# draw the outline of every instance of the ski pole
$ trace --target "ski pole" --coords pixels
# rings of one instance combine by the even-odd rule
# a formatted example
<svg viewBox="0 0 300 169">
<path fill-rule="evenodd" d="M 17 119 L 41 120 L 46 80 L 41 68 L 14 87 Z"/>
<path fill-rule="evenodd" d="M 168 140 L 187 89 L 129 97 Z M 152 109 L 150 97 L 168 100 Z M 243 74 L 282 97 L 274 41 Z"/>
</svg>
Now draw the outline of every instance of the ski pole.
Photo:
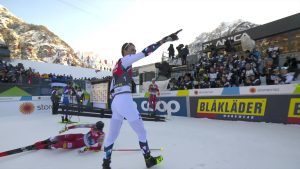
<svg viewBox="0 0 300 169">
<path fill-rule="evenodd" d="M 137 149 L 139 148 L 135 149 L 114 149 L 111 151 L 141 151 L 141 149 Z M 160 151 L 164 151 L 164 148 L 162 147 L 160 148 L 154 148 L 149 150 L 154 151 L 158 151 L 156 150 Z"/>
</svg>

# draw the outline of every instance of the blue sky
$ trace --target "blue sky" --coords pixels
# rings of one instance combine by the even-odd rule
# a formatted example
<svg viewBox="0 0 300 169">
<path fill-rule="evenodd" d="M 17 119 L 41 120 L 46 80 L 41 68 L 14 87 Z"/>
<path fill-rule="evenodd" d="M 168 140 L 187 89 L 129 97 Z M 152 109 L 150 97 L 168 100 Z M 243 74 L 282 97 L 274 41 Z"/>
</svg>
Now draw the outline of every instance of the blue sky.
<svg viewBox="0 0 300 169">
<path fill-rule="evenodd" d="M 116 60 L 121 57 L 120 50 L 123 43 L 128 42 L 133 42 L 139 52 L 148 45 L 159 40 L 163 37 L 182 28 L 183 30 L 179 36 L 179 41 L 174 43 L 175 47 L 178 43 L 188 44 L 194 41 L 196 37 L 202 33 L 211 31 L 215 28 L 222 22 L 232 22 L 236 20 L 241 19 L 258 24 L 263 24 L 300 12 L 300 0 L 225 0 L 152 0 L 1 0 L 0 4 L 6 7 L 14 14 L 26 22 L 39 25 L 44 25 L 70 45 L 75 50 L 93 51 L 99 53 L 100 57 L 112 59 Z M 160 60 L 163 51 L 167 50 L 168 44 L 165 44 L 151 56 L 138 62 L 137 65 L 152 63 Z"/>
</svg>

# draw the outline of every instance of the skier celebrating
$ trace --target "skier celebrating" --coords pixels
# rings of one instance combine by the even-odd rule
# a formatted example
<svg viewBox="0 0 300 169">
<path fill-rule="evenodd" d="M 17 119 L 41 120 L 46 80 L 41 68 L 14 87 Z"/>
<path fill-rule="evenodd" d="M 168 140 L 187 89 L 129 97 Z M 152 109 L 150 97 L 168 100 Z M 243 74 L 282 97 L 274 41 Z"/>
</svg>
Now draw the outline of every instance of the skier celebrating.
<svg viewBox="0 0 300 169">
<path fill-rule="evenodd" d="M 152 108 L 153 112 L 157 111 L 156 110 L 156 95 L 160 96 L 158 95 L 160 95 L 158 86 L 159 85 L 155 84 L 155 79 L 152 79 L 152 83 L 149 85 L 149 89 L 148 90 L 150 94 L 149 99 L 149 107 Z"/>
<path fill-rule="evenodd" d="M 151 156 L 151 155 L 147 140 L 146 133 L 143 122 L 137 109 L 134 103 L 131 93 L 132 69 L 132 64 L 137 61 L 149 55 L 157 49 L 166 42 L 178 40 L 177 34 L 182 30 L 176 32 L 149 46 L 142 50 L 142 52 L 136 53 L 136 49 L 133 43 L 126 43 L 122 45 L 121 52 L 123 57 L 118 60 L 113 70 L 113 77 L 111 83 L 110 90 L 112 98 L 111 109 L 112 107 L 112 115 L 109 132 L 107 137 L 104 143 L 104 152 L 103 163 L 102 165 L 103 169 L 111 169 L 110 165 L 111 161 L 111 157 L 114 143 L 118 136 L 121 128 L 124 117 L 126 118 L 132 128 L 138 136 L 139 144 L 144 156 L 145 161 L 147 168 L 149 168 L 159 163 L 163 160 L 162 156 L 155 157 Z"/>
<path fill-rule="evenodd" d="M 103 131 L 104 123 L 101 121 L 99 121 L 95 124 L 84 124 L 74 125 L 67 127 L 60 131 L 60 133 L 62 133 L 70 129 L 83 128 L 90 128 L 89 132 L 85 134 L 79 133 L 75 134 L 71 134 L 59 135 L 54 137 L 50 137 L 49 139 L 35 143 L 34 145 L 36 149 L 56 149 L 60 148 L 65 149 L 72 149 L 81 148 L 78 152 L 82 153 L 89 150 L 92 151 L 100 151 L 102 146 L 105 135 Z"/>
</svg>

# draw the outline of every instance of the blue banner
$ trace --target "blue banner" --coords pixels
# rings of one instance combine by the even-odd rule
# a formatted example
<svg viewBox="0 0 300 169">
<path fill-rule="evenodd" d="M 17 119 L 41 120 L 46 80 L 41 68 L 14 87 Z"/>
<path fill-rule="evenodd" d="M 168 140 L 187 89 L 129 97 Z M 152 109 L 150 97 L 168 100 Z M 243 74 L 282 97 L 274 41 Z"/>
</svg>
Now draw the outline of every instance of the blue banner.
<svg viewBox="0 0 300 169">
<path fill-rule="evenodd" d="M 181 97 L 175 96 L 177 97 L 158 97 L 156 103 L 156 114 L 159 115 L 169 115 L 167 114 L 174 116 L 182 116 L 187 117 L 187 112 L 186 97 Z M 140 113 L 147 113 L 151 112 L 151 109 L 149 109 L 149 105 L 148 98 L 135 98 L 133 99 L 137 105 L 137 108 Z"/>
</svg>

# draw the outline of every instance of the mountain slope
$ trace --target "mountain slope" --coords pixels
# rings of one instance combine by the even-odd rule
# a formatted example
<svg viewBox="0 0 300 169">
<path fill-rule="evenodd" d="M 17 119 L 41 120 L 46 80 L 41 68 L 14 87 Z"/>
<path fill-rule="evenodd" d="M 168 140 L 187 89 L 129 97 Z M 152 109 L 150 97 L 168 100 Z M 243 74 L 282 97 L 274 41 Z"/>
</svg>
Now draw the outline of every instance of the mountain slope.
<svg viewBox="0 0 300 169">
<path fill-rule="evenodd" d="M 197 53 L 202 50 L 202 43 L 216 39 L 223 37 L 225 37 L 235 33 L 240 32 L 257 26 L 259 25 L 250 22 L 241 20 L 238 20 L 231 23 L 222 22 L 217 28 L 210 32 L 206 32 L 202 33 L 197 37 L 196 37 L 195 41 L 190 44 L 190 53 L 193 54 Z"/>
<path fill-rule="evenodd" d="M 15 16 L 6 8 L 0 5 L 0 42 L 5 43 L 9 48 L 11 52 L 11 59 L 21 59 L 39 61 L 50 63 L 57 63 L 67 65 L 80 66 L 84 67 L 86 66 L 75 54 L 72 48 L 65 42 L 52 32 L 48 30 L 45 26 L 38 25 L 28 24 L 19 18 Z"/>
</svg>

